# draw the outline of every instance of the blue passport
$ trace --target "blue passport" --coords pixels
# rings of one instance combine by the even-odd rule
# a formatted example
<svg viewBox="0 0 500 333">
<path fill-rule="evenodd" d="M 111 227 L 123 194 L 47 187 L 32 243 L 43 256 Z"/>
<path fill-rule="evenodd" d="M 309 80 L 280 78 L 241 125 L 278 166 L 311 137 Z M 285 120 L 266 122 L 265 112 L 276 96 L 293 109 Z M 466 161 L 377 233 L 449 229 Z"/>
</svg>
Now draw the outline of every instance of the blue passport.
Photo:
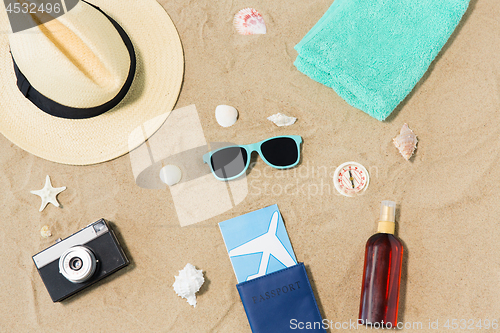
<svg viewBox="0 0 500 333">
<path fill-rule="evenodd" d="M 244 307 L 253 333 L 269 333 L 296 332 L 301 325 L 304 327 L 309 324 L 312 329 L 307 329 L 306 332 L 325 332 L 322 324 L 322 320 L 303 262 L 299 264 L 244 282 L 238 284 L 237 288 Z"/>
</svg>

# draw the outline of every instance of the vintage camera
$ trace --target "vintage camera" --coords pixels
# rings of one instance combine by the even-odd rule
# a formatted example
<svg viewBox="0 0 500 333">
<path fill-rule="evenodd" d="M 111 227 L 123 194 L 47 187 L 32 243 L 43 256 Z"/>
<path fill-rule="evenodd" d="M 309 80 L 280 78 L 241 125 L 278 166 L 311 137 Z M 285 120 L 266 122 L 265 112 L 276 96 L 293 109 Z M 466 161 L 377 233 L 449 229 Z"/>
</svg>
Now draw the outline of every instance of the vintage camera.
<svg viewBox="0 0 500 333">
<path fill-rule="evenodd" d="M 114 233 L 104 219 L 100 219 L 72 235 L 62 240 L 58 240 L 55 244 L 32 257 L 39 273 L 53 301 L 59 302 L 124 267 L 130 264 Z"/>
</svg>

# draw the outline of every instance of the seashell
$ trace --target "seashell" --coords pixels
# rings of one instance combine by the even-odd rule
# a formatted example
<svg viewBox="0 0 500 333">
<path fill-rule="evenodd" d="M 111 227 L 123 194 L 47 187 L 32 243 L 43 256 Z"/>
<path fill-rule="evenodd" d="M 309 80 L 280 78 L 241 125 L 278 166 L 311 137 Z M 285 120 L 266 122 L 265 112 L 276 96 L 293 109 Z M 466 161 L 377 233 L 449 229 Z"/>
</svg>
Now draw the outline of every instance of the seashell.
<svg viewBox="0 0 500 333">
<path fill-rule="evenodd" d="M 418 141 L 416 136 L 411 129 L 410 130 L 406 122 L 401 129 L 400 134 L 396 137 L 393 140 L 394 145 L 398 148 L 401 154 L 406 160 L 410 159 L 416 147 Z"/>
<path fill-rule="evenodd" d="M 252 8 L 246 8 L 239 11 L 235 16 L 233 21 L 233 25 L 234 25 L 239 34 L 243 35 L 262 34 L 266 34 L 266 26 L 263 18 L 260 13 L 256 10 Z"/>
<path fill-rule="evenodd" d="M 223 127 L 229 127 L 233 125 L 236 121 L 238 117 L 238 112 L 234 107 L 227 105 L 220 105 L 216 107 L 216 109 L 215 114 L 217 122 Z"/>
<path fill-rule="evenodd" d="M 50 227 L 46 225 L 42 227 L 40 232 L 42 237 L 44 238 L 48 238 L 52 236 L 51 232 L 49 228 Z"/>
<path fill-rule="evenodd" d="M 183 298 L 186 298 L 188 303 L 196 308 L 196 298 L 195 293 L 199 291 L 204 282 L 204 279 L 202 270 L 197 270 L 192 264 L 188 263 L 184 268 L 184 269 L 179 271 L 179 275 L 175 277 L 175 281 L 173 285 L 173 288 L 177 295 Z"/>
<path fill-rule="evenodd" d="M 289 126 L 295 123 L 297 119 L 298 118 L 292 117 L 290 117 L 280 113 L 278 113 L 266 118 L 269 120 L 273 122 L 278 126 Z"/>
<path fill-rule="evenodd" d="M 180 181 L 182 177 L 182 173 L 180 168 L 178 166 L 174 165 L 165 165 L 160 171 L 160 177 L 161 181 L 169 186 L 172 186 L 176 184 Z"/>
</svg>

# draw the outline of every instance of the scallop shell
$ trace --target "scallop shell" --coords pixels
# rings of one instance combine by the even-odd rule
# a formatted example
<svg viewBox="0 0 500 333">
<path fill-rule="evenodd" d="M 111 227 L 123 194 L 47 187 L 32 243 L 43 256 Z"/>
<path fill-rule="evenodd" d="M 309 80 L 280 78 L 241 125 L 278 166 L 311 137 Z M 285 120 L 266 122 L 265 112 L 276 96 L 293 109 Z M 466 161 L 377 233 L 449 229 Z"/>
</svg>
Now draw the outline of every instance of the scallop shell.
<svg viewBox="0 0 500 333">
<path fill-rule="evenodd" d="M 280 113 L 278 113 L 266 118 L 276 124 L 278 126 L 288 126 L 293 124 L 296 122 L 297 118 L 293 117 L 290 117 Z"/>
<path fill-rule="evenodd" d="M 416 136 L 413 131 L 407 126 L 406 122 L 401 129 L 400 134 L 396 137 L 393 140 L 394 145 L 398 148 L 402 156 L 408 161 L 411 157 L 416 147 L 418 141 Z"/>
<path fill-rule="evenodd" d="M 234 125 L 237 120 L 238 116 L 238 111 L 234 107 L 227 105 L 220 105 L 216 107 L 215 114 L 217 122 L 223 127 L 229 127 L 233 125 Z"/>
<path fill-rule="evenodd" d="M 186 298 L 188 303 L 196 308 L 196 298 L 195 293 L 199 291 L 204 282 L 204 279 L 202 270 L 197 270 L 192 264 L 188 263 L 184 268 L 184 269 L 179 271 L 179 275 L 175 277 L 175 281 L 173 285 L 173 288 L 177 295 L 183 298 Z"/>
<path fill-rule="evenodd" d="M 263 18 L 260 13 L 256 10 L 252 8 L 246 8 L 239 11 L 235 16 L 233 21 L 233 25 L 234 25 L 239 34 L 243 35 L 262 34 L 266 34 L 266 26 Z"/>
<path fill-rule="evenodd" d="M 52 236 L 51 232 L 49 228 L 50 227 L 46 225 L 42 227 L 40 232 L 42 237 L 44 238 L 48 238 Z"/>
</svg>

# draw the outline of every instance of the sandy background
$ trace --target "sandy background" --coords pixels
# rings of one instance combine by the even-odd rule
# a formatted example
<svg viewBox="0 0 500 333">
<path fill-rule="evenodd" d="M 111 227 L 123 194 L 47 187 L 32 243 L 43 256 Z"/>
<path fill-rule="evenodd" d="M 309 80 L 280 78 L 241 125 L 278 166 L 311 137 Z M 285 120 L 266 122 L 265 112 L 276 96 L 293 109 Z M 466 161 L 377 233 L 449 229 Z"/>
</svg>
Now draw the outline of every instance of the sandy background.
<svg viewBox="0 0 500 333">
<path fill-rule="evenodd" d="M 0 332 L 251 332 L 235 286 L 236 281 L 217 223 L 275 203 L 280 207 L 297 259 L 306 265 L 323 317 L 337 323 L 357 319 L 365 242 L 376 230 L 380 200 L 392 199 L 399 203 L 397 233 L 406 247 L 403 268 L 399 321 L 423 323 L 423 330 L 406 328 L 405 332 L 429 331 L 427 323 L 439 321 L 438 333 L 448 331 L 442 326 L 450 319 L 500 320 L 500 273 L 498 217 L 500 213 L 500 43 L 499 0 L 472 0 L 464 19 L 422 80 L 385 123 L 378 121 L 348 105 L 330 89 L 315 82 L 296 70 L 293 64 L 296 54 L 293 48 L 328 8 L 332 0 L 290 1 L 192 1 L 160 1 L 170 15 L 181 36 L 185 54 L 185 78 L 176 108 L 196 104 L 207 141 L 229 141 L 244 144 L 256 142 L 271 136 L 299 134 L 304 138 L 302 163 L 294 172 L 273 170 L 257 157 L 255 167 L 248 175 L 249 193 L 243 202 L 227 212 L 192 226 L 180 227 L 170 190 L 144 190 L 135 184 L 129 155 L 99 165 L 79 167 L 56 164 L 27 154 L 0 135 Z M 30 256 L 102 217 L 111 221 L 131 261 L 131 265 L 62 303 L 53 304 Z M 371 182 L 365 195 L 357 198 L 341 197 L 335 193 L 330 175 L 340 163 L 352 160 L 362 163 L 371 173 Z M 192 308 L 170 288 L 177 274 L 188 262 L 204 270 L 207 281 L 198 296 L 198 307 Z M 254 7 L 263 14 L 269 33 L 258 36 L 239 36 L 232 27 L 233 14 L 244 7 Z M 406 163 L 391 142 L 406 121 L 420 138 L 415 157 Z M 58 197 L 63 208 L 49 206 L 39 214 L 40 199 L 28 191 L 41 189 L 48 173 L 55 187 L 68 186 Z M 234 127 L 220 128 L 213 114 L 218 104 L 234 105 L 241 115 Z M 279 111 L 300 119 L 289 128 L 277 128 L 265 118 Z M 51 226 L 53 237 L 42 240 L 39 231 L 44 224 Z M 294 192 L 282 193 L 288 184 Z"/>
</svg>

